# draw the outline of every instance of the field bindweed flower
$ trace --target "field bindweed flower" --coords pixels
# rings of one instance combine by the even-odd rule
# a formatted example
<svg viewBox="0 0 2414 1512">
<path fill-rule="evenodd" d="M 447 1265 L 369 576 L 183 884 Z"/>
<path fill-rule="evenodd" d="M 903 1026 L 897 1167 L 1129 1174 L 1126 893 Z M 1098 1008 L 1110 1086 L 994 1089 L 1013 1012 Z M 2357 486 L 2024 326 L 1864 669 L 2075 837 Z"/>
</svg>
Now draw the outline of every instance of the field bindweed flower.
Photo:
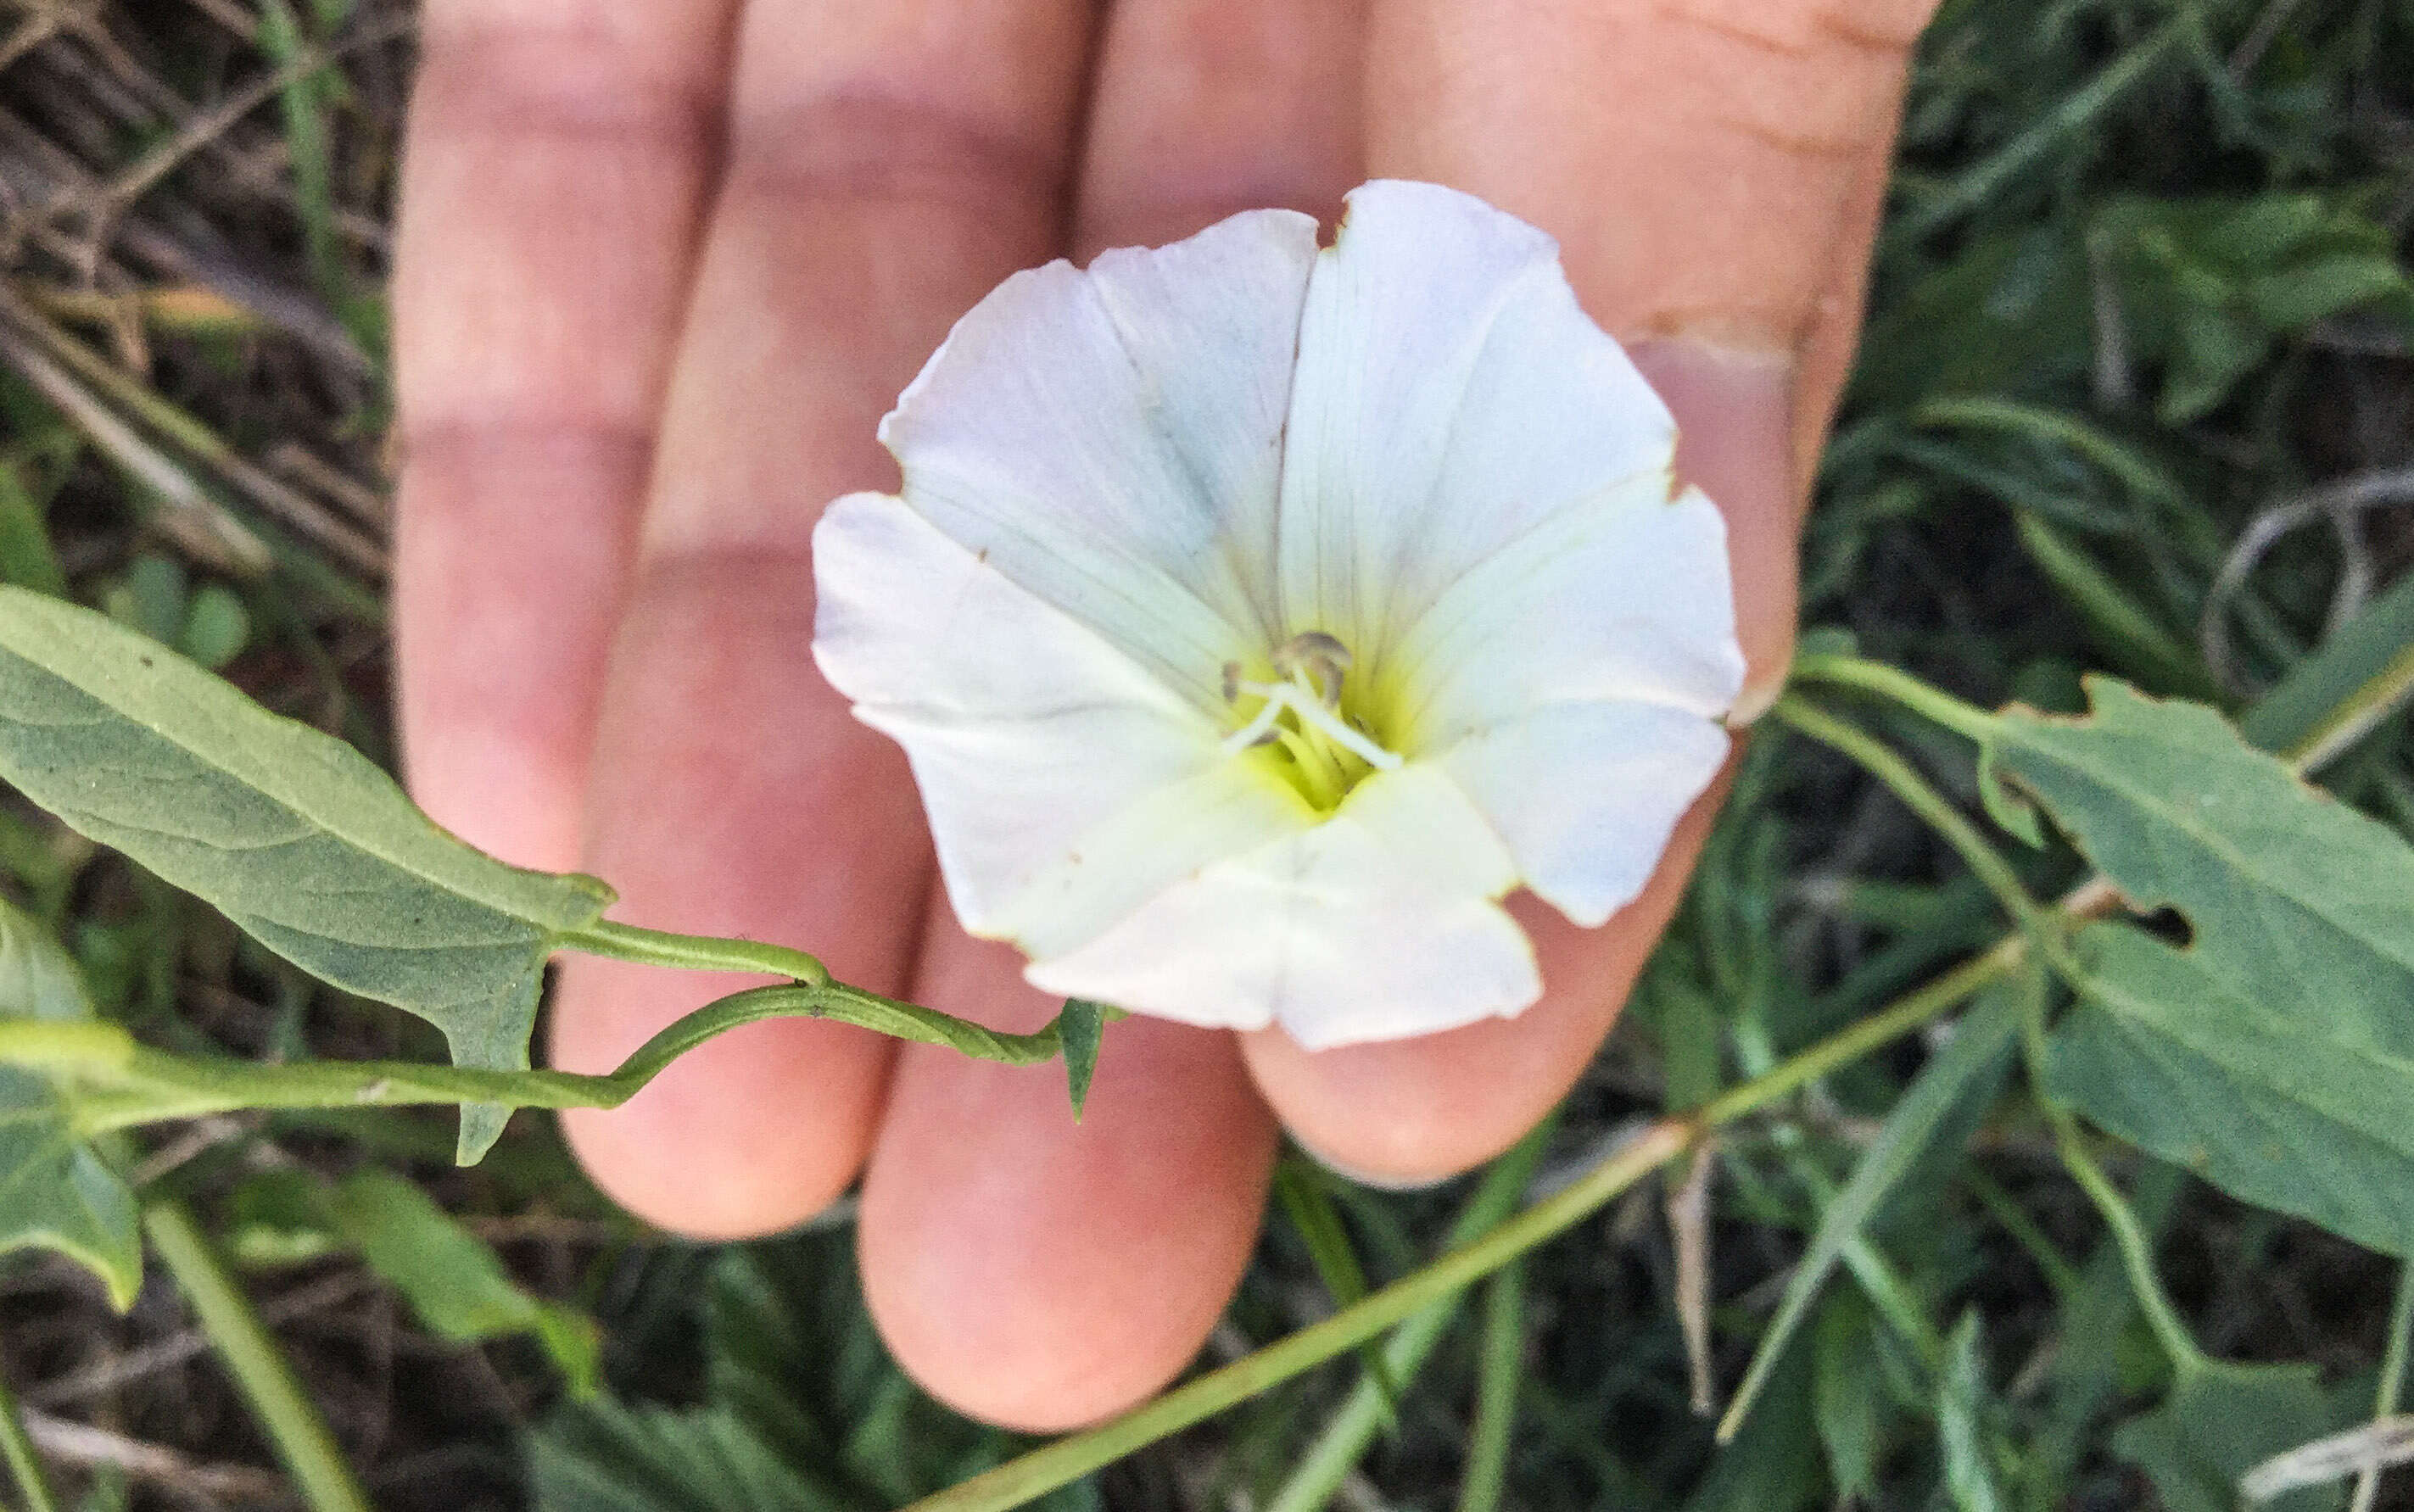
<svg viewBox="0 0 2414 1512">
<path fill-rule="evenodd" d="M 949 898 L 968 932 L 1018 943 L 1038 988 L 1200 1025 L 1285 1028 L 1306 1047 L 1424 1033 L 1524 1009 L 1542 991 L 1530 943 L 1498 900 L 1521 884 L 1581 926 L 1599 926 L 1642 889 L 1679 817 L 1719 769 L 1742 677 L 1721 518 L 1698 490 L 1673 488 L 1674 422 L 1618 347 L 1579 309 L 1548 236 L 1468 195 L 1433 185 L 1379 180 L 1356 189 L 1334 244 L 1320 250 L 1313 218 L 1278 209 L 1239 214 L 1184 242 L 1016 274 L 964 317 L 881 425 L 903 489 L 839 498 L 816 528 L 817 662 L 863 719 L 902 745 L 921 790 Z"/>
</svg>

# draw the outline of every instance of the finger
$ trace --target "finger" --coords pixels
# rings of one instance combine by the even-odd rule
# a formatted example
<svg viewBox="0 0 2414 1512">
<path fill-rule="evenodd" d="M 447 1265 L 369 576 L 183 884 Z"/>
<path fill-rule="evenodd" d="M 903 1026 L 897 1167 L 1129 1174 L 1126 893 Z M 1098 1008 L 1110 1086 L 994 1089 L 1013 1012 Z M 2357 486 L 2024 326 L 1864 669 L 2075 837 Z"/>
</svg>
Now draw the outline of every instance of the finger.
<svg viewBox="0 0 2414 1512">
<path fill-rule="evenodd" d="M 728 160 L 670 391 L 630 608 L 614 650 L 595 749 L 589 818 L 592 865 L 623 892 L 622 917 L 649 925 L 785 941 L 817 952 L 842 979 L 891 992 L 902 989 L 931 868 L 913 791 L 893 746 L 857 724 L 813 668 L 809 532 L 826 501 L 847 490 L 896 482 L 873 437 L 878 419 L 961 311 L 1006 274 L 1056 249 L 1089 18 L 1077 0 L 916 0 L 868 7 L 833 0 L 750 5 L 739 31 Z M 802 1219 L 841 1192 L 861 1162 L 881 1092 L 889 1042 L 837 1026 L 786 1020 L 733 1033 L 690 1055 L 620 1111 L 566 1119 L 574 1144 L 600 1182 L 636 1211 L 671 1228 L 710 1236 L 764 1232 Z M 554 1037 L 558 1062 L 584 1069 L 611 1065 L 675 1015 L 738 984 L 588 961 L 566 971 Z"/>
<path fill-rule="evenodd" d="M 1884 161 L 1890 150 L 1907 53 L 1930 0 L 1680 0 L 1650 7 L 1546 0 L 1375 0 L 1368 52 L 1368 152 L 1374 172 L 1439 180 L 1478 193 L 1558 236 L 1571 280 L 1595 319 L 1628 342 L 1680 422 L 1677 471 L 1717 499 L 1727 518 L 1739 629 L 1750 670 L 1740 718 L 1773 698 L 1790 657 L 1795 614 L 1795 553 L 1809 458 L 1798 451 L 1824 424 L 1850 343 L 1835 334 L 1853 313 Z M 1616 1013 L 1676 901 L 1707 804 L 1698 806 L 1644 896 L 1600 931 L 1576 931 L 1529 907 L 1545 981 L 1544 1000 L 1517 1020 L 1423 1040 L 1304 1056 L 1278 1034 L 1251 1035 L 1246 1050 L 1261 1089 L 1294 1133 L 1338 1165 L 1387 1179 L 1423 1179 L 1449 1173 L 1505 1148 L 1570 1086 Z"/>
<path fill-rule="evenodd" d="M 1566 1094 L 1612 1026 L 1643 963 L 1681 901 L 1685 882 L 1728 788 L 1734 762 L 1677 823 L 1661 866 L 1641 895 L 1597 930 L 1582 930 L 1527 893 L 1510 898 L 1509 909 L 1532 941 L 1546 988 L 1543 998 L 1515 1019 L 1490 1019 L 1438 1034 L 1309 1052 L 1275 1030 L 1242 1036 L 1250 1074 L 1294 1139 L 1330 1167 L 1354 1179 L 1379 1186 L 1418 1185 L 1465 1169 L 1498 1154 Z"/>
<path fill-rule="evenodd" d="M 1061 1064 L 1011 1068 L 917 1046 L 903 1054 L 865 1183 L 858 1230 L 866 1297 L 893 1355 L 927 1390 L 972 1416 L 1035 1431 L 1068 1428 L 1115 1411 L 1156 1390 L 1200 1349 L 1248 1260 L 1275 1144 L 1274 1125 L 1243 1073 L 1231 1036 L 1137 1017 L 1109 1027 L 1083 1118 L 1073 1120 Z M 916 983 L 917 997 L 1019 1031 L 1043 1025 L 1058 1007 L 1020 980 L 1020 956 L 1008 946 L 966 941 L 944 915 L 932 926 L 946 932 Z"/>
<path fill-rule="evenodd" d="M 586 0 L 539 0 L 506 7 L 468 0 L 429 0 L 420 29 L 422 59 L 405 155 L 395 297 L 400 479 L 394 605 L 400 719 L 412 791 L 425 808 L 469 840 L 518 863 L 560 869 L 575 864 L 578 805 L 606 646 L 622 583 L 702 207 L 713 168 L 730 5 L 715 0 L 624 7 Z"/>
<path fill-rule="evenodd" d="M 866 1183 L 859 1234 L 868 1299 L 895 1355 L 933 1393 L 977 1416 L 1031 1429 L 1063 1428 L 1112 1412 L 1156 1388 L 1196 1353 L 1235 1285 L 1251 1249 L 1275 1144 L 1272 1119 L 1250 1088 L 1231 1036 L 1136 1018 L 1110 1030 L 1085 1119 L 1071 1121 L 1061 1069 L 1008 1070 L 916 1047 L 903 1053 Z M 1175 240 L 1244 207 L 1285 204 L 1331 217 L 1358 174 L 1357 5 L 1290 0 L 1126 0 L 1112 11 L 1103 43 L 1076 218 L 1076 252 Z M 1055 1010 L 1021 982 L 1014 952 L 965 939 L 940 900 L 916 991 L 921 1001 L 1028 1030 Z"/>
</svg>

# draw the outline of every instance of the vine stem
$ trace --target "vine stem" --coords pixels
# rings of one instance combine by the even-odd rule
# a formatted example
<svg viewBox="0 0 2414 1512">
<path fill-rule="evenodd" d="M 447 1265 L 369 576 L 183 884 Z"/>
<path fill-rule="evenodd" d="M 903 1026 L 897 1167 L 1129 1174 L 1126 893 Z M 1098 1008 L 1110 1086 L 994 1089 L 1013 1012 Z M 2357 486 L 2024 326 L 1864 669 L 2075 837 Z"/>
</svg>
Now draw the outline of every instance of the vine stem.
<svg viewBox="0 0 2414 1512">
<path fill-rule="evenodd" d="M 1825 683 L 1854 688 L 1887 698 L 1981 745 L 1993 738 L 1999 717 L 1888 665 L 1840 653 L 1806 653 L 1797 657 L 1791 670 L 1790 681 Z"/>
<path fill-rule="evenodd" d="M 2212 1366 L 2165 1293 L 2155 1269 L 2152 1244 L 2126 1201 L 2085 1147 L 2083 1135 L 2071 1113 L 2049 1099 L 2040 1096 L 2037 1104 L 2046 1112 L 2062 1163 L 2086 1193 L 2112 1232 L 2130 1279 L 2131 1289 L 2145 1312 L 2150 1326 L 2178 1375 L 2186 1377 Z"/>
<path fill-rule="evenodd" d="M 722 1032 L 763 1019 L 797 1016 L 831 1018 L 1009 1064 L 1037 1064 L 1055 1058 L 1062 1050 L 1065 1015 L 1032 1034 L 1008 1034 L 836 983 L 753 988 L 714 1001 L 669 1025 L 608 1075 L 547 1071 L 494 1071 L 401 1061 L 261 1063 L 179 1056 L 142 1045 L 119 1026 L 100 1022 L 0 1019 L 0 1062 L 26 1066 L 73 1083 L 77 1129 L 87 1136 L 146 1122 L 253 1108 L 314 1108 L 486 1103 L 551 1108 L 619 1106 L 678 1056 Z"/>
<path fill-rule="evenodd" d="M 1315 1512 L 1326 1506 L 1348 1474 L 1358 1462 L 1394 1407 L 1383 1380 L 1369 1370 L 1361 1378 L 1265 1506 L 1263 1512 Z M 1444 1248 L 1455 1248 L 1478 1239 L 1514 1210 L 1559 1120 L 1554 1111 L 1505 1155 L 1493 1162 L 1449 1231 Z M 1459 1315 L 1464 1295 L 1455 1295 L 1408 1318 L 1380 1346 L 1380 1360 L 1391 1386 L 1403 1390 L 1416 1376 L 1451 1323 Z"/>
<path fill-rule="evenodd" d="M 830 973 L 818 958 L 800 950 L 764 941 L 659 931 L 600 919 L 583 928 L 567 933 L 557 941 L 560 947 L 608 957 L 667 968 L 768 974 L 817 987 L 831 985 Z"/>
<path fill-rule="evenodd" d="M 1953 847 L 2046 959 L 2073 982 L 2079 976 L 2059 922 L 2033 897 L 2004 855 L 1900 753 L 1855 727 L 1796 694 L 1788 694 L 1772 706 L 1771 715 L 1803 734 L 1847 755 L 1878 779 Z"/>
<path fill-rule="evenodd" d="M 1460 1291 L 1588 1217 L 1663 1164 L 1690 1151 L 1712 1130 L 1776 1102 L 1855 1058 L 1945 1014 L 1978 987 L 2013 971 L 2027 953 L 2026 938 L 2014 935 L 1989 952 L 1692 1112 L 1659 1119 L 1564 1189 L 1339 1313 L 1185 1385 L 1098 1428 L 1069 1436 L 913 1505 L 906 1512 L 999 1512 L 1023 1504 L 1350 1350 Z"/>
<path fill-rule="evenodd" d="M 143 1226 L 158 1257 L 178 1285 L 249 1405 L 305 1502 L 315 1512 L 372 1512 L 367 1498 L 348 1466 L 326 1424 L 202 1231 L 181 1203 L 156 1198 L 143 1207 Z"/>
</svg>

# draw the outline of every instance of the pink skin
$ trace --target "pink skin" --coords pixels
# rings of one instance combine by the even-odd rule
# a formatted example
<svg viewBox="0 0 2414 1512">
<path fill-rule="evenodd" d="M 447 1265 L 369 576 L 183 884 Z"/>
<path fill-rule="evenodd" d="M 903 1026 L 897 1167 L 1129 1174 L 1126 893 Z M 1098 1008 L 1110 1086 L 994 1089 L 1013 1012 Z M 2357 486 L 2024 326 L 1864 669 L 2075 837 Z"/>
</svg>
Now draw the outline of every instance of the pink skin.
<svg viewBox="0 0 2414 1512">
<path fill-rule="evenodd" d="M 403 725 L 414 791 L 442 823 L 520 863 L 594 869 L 622 891 L 618 917 L 658 926 L 759 936 L 815 950 L 844 978 L 1001 1025 L 1036 1025 L 1054 1007 L 1021 983 L 1011 953 L 961 937 L 936 892 L 916 805 L 895 749 L 854 723 L 811 666 L 809 535 L 820 505 L 847 489 L 895 484 L 872 427 L 958 314 L 1010 271 L 1057 256 L 1176 238 L 1240 207 L 1283 203 L 1331 215 L 1347 186 L 1378 173 L 1453 182 L 1556 232 L 1590 313 L 1636 348 L 1685 427 L 1679 466 L 1728 511 L 1753 696 L 1765 703 L 1791 645 L 1794 543 L 1809 469 L 1846 364 L 1908 46 L 1930 0 L 1121 0 L 1103 7 L 1065 0 L 428 0 L 405 184 L 396 304 L 404 470 L 396 602 Z M 904 1367 L 965 1411 L 1036 1430 L 1090 1421 L 1152 1392 L 1194 1354 L 1246 1262 L 1280 1123 L 1334 1164 L 1380 1180 L 1431 1179 L 1505 1149 L 1580 1073 L 1676 903 L 1716 797 L 1690 816 L 1647 896 L 1600 931 L 1577 931 L 1521 898 L 1551 989 L 1525 1016 L 1412 1042 L 1306 1055 L 1278 1035 L 1230 1036 L 1133 1020 L 1112 1030 L 1088 1120 L 1068 1121 L 1058 1071 L 1003 1069 L 822 1024 L 764 1024 L 694 1053 L 623 1110 L 565 1120 L 589 1168 L 620 1201 L 666 1228 L 724 1238 L 800 1221 L 862 1176 L 861 1253 L 872 1311 Z M 733 985 L 582 959 L 565 971 L 551 1057 L 571 1069 L 608 1067 L 665 1021 Z"/>
</svg>

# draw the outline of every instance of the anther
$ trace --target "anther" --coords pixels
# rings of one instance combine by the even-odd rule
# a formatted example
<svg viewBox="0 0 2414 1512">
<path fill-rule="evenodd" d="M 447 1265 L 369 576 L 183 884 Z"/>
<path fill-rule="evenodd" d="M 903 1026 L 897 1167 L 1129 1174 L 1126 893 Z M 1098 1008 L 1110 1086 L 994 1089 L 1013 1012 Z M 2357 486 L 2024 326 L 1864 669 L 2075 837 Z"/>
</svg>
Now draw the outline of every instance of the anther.
<svg viewBox="0 0 2414 1512">
<path fill-rule="evenodd" d="M 1340 640 L 1327 632 L 1313 630 L 1299 633 L 1274 651 L 1271 659 L 1277 671 L 1286 676 L 1294 676 L 1304 670 L 1313 678 L 1319 698 L 1328 709 L 1339 709 L 1343 677 L 1353 662 L 1351 653 Z"/>
</svg>

